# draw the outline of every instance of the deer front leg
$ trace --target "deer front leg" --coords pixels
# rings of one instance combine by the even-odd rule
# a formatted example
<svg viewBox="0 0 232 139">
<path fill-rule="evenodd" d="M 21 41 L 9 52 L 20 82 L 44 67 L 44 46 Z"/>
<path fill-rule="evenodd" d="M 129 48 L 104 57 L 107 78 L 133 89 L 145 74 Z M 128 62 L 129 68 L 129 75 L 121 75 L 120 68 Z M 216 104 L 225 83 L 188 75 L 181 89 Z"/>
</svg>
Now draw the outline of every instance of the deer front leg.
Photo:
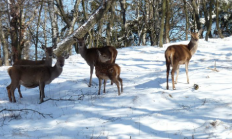
<svg viewBox="0 0 232 139">
<path fill-rule="evenodd" d="M 41 82 L 39 83 L 40 93 L 40 103 L 44 102 L 43 98 L 44 98 L 45 95 L 44 94 L 45 83 Z"/>
<path fill-rule="evenodd" d="M 90 67 L 90 79 L 88 87 L 91 87 L 92 77 L 94 66 L 92 64 Z"/>
<path fill-rule="evenodd" d="M 98 78 L 99 82 L 99 88 L 98 95 L 100 95 L 101 86 L 102 82 L 102 79 Z"/>
<path fill-rule="evenodd" d="M 188 70 L 188 64 L 190 63 L 186 62 L 185 65 L 186 72 L 187 80 L 188 85 L 189 83 Z"/>
<path fill-rule="evenodd" d="M 179 73 L 179 64 L 177 67 L 176 73 L 176 77 L 175 84 L 177 84 L 178 77 Z"/>
<path fill-rule="evenodd" d="M 104 93 L 105 93 L 106 81 L 104 78 Z"/>
</svg>

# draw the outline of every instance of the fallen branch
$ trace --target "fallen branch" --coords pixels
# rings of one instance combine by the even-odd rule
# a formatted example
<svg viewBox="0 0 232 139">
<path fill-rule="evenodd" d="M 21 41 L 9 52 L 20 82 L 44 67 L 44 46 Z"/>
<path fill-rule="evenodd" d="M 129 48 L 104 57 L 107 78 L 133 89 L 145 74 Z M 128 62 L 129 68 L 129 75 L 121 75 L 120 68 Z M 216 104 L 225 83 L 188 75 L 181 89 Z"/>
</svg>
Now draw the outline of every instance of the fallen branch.
<svg viewBox="0 0 232 139">
<path fill-rule="evenodd" d="M 216 60 L 215 62 L 214 69 L 208 67 L 208 69 L 211 69 L 213 71 L 219 72 L 216 68 Z"/>
<path fill-rule="evenodd" d="M 7 108 L 0 110 L 0 113 L 4 111 L 11 111 L 9 112 L 16 111 L 21 111 L 19 112 L 24 111 L 31 111 L 37 113 L 45 118 L 45 116 L 50 116 L 48 117 L 53 118 L 52 115 L 53 114 L 45 114 L 35 110 L 31 109 L 5 109 Z"/>
</svg>

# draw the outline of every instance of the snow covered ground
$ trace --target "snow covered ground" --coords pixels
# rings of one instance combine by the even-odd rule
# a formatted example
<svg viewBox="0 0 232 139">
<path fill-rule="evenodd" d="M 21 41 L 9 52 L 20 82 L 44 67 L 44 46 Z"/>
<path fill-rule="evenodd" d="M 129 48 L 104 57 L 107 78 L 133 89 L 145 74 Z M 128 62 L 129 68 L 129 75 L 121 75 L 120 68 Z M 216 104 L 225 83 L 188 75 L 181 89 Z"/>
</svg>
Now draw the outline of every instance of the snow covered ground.
<svg viewBox="0 0 232 139">
<path fill-rule="evenodd" d="M 21 100 L 16 89 L 15 93 L 17 103 L 9 103 L 5 87 L 10 83 L 10 79 L 7 73 L 7 67 L 0 67 L 0 139 L 7 139 L 11 138 L 18 139 L 109 139 L 170 139 L 191 139 L 206 138 L 227 139 L 232 138 L 232 37 L 221 39 L 211 39 L 207 42 L 200 39 L 198 51 L 192 58 L 189 65 L 189 71 L 190 85 L 187 82 L 184 65 L 180 67 L 180 71 L 178 83 L 175 90 L 166 90 L 166 69 L 164 56 L 164 52 L 169 44 L 165 45 L 165 48 L 160 48 L 148 46 L 133 47 L 118 49 L 118 56 L 116 62 L 121 66 L 124 91 L 119 97 L 117 94 L 117 89 L 115 84 L 111 86 L 108 80 L 105 94 L 97 95 L 98 89 L 98 80 L 94 73 L 92 87 L 88 87 L 89 77 L 89 67 L 81 56 L 76 54 L 69 57 L 64 67 L 63 73 L 49 85 L 45 87 L 46 102 L 39 104 L 39 88 L 29 89 L 21 87 L 23 97 Z M 194 84 L 199 84 L 199 90 L 193 89 Z M 220 72 L 212 71 L 216 60 L 216 69 Z M 169 79 L 169 85 L 172 89 L 171 79 Z M 187 44 L 187 41 L 177 43 Z M 47 100 L 51 98 L 55 100 Z"/>
</svg>

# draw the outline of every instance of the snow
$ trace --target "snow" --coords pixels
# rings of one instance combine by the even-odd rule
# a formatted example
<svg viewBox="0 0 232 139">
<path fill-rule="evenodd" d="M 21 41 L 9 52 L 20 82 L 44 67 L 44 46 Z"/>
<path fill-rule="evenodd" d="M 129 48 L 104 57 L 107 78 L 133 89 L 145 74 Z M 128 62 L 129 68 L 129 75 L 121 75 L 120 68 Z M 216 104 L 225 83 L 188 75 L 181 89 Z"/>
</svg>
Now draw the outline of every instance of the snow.
<svg viewBox="0 0 232 139">
<path fill-rule="evenodd" d="M 192 58 L 189 65 L 189 71 L 190 85 L 187 82 L 184 65 L 180 67 L 180 72 L 176 90 L 166 90 L 166 69 L 164 56 L 164 52 L 170 44 L 166 44 L 164 48 L 159 48 L 151 46 L 135 46 L 118 49 L 118 56 L 116 61 L 121 67 L 121 77 L 123 80 L 124 92 L 118 97 L 116 85 L 110 85 L 110 81 L 107 82 L 106 93 L 102 93 L 103 87 L 102 85 L 101 95 L 97 95 L 98 89 L 98 80 L 94 74 L 92 87 L 88 87 L 89 77 L 89 67 L 81 56 L 77 54 L 70 56 L 66 63 L 62 74 L 49 85 L 45 87 L 46 102 L 39 104 L 39 88 L 29 89 L 21 87 L 23 98 L 20 99 L 17 90 L 15 91 L 16 103 L 9 103 L 8 96 L 5 88 L 11 82 L 7 72 L 8 67 L 0 67 L 0 111 L 4 109 L 11 110 L 30 109 L 32 110 L 14 111 L 2 111 L 0 114 L 0 138 L 3 139 L 13 138 L 18 139 L 33 139 L 37 138 L 44 139 L 88 139 L 92 138 L 105 139 L 130 139 L 154 139 L 213 138 L 232 138 L 232 92 L 231 94 L 232 86 L 232 37 L 228 37 L 223 39 L 211 39 L 207 42 L 202 39 L 199 42 L 199 47 L 197 52 Z M 199 90 L 193 89 L 194 84 L 199 84 Z M 169 79 L 169 87 L 172 88 L 171 77 Z M 216 68 L 219 72 L 213 71 L 216 60 Z M 187 41 L 177 43 L 187 44 Z M 44 114 L 44 117 L 38 113 Z M 55 100 L 47 100 L 50 98 Z M 30 111 L 34 110 L 38 112 Z"/>
</svg>

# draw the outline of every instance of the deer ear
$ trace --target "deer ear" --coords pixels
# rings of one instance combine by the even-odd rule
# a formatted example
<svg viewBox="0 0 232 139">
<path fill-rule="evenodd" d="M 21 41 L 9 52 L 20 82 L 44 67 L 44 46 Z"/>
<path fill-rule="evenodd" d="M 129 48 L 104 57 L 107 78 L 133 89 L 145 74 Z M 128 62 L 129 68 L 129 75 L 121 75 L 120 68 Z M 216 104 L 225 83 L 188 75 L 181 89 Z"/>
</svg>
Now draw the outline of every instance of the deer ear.
<svg viewBox="0 0 232 139">
<path fill-rule="evenodd" d="M 98 49 L 97 52 L 99 57 L 101 54 L 101 53 Z"/>
<path fill-rule="evenodd" d="M 57 45 L 53 45 L 52 48 L 55 49 L 57 48 Z"/>
<path fill-rule="evenodd" d="M 45 47 L 47 46 L 43 45 L 40 47 L 44 50 L 47 48 Z"/>
<path fill-rule="evenodd" d="M 66 53 L 64 56 L 65 59 L 68 59 L 69 58 L 69 54 Z"/>
<path fill-rule="evenodd" d="M 201 35 L 202 31 L 203 33 L 204 28 L 201 28 L 198 33 L 198 35 Z"/>
<path fill-rule="evenodd" d="M 53 54 L 53 58 L 57 58 L 56 54 Z"/>
</svg>

